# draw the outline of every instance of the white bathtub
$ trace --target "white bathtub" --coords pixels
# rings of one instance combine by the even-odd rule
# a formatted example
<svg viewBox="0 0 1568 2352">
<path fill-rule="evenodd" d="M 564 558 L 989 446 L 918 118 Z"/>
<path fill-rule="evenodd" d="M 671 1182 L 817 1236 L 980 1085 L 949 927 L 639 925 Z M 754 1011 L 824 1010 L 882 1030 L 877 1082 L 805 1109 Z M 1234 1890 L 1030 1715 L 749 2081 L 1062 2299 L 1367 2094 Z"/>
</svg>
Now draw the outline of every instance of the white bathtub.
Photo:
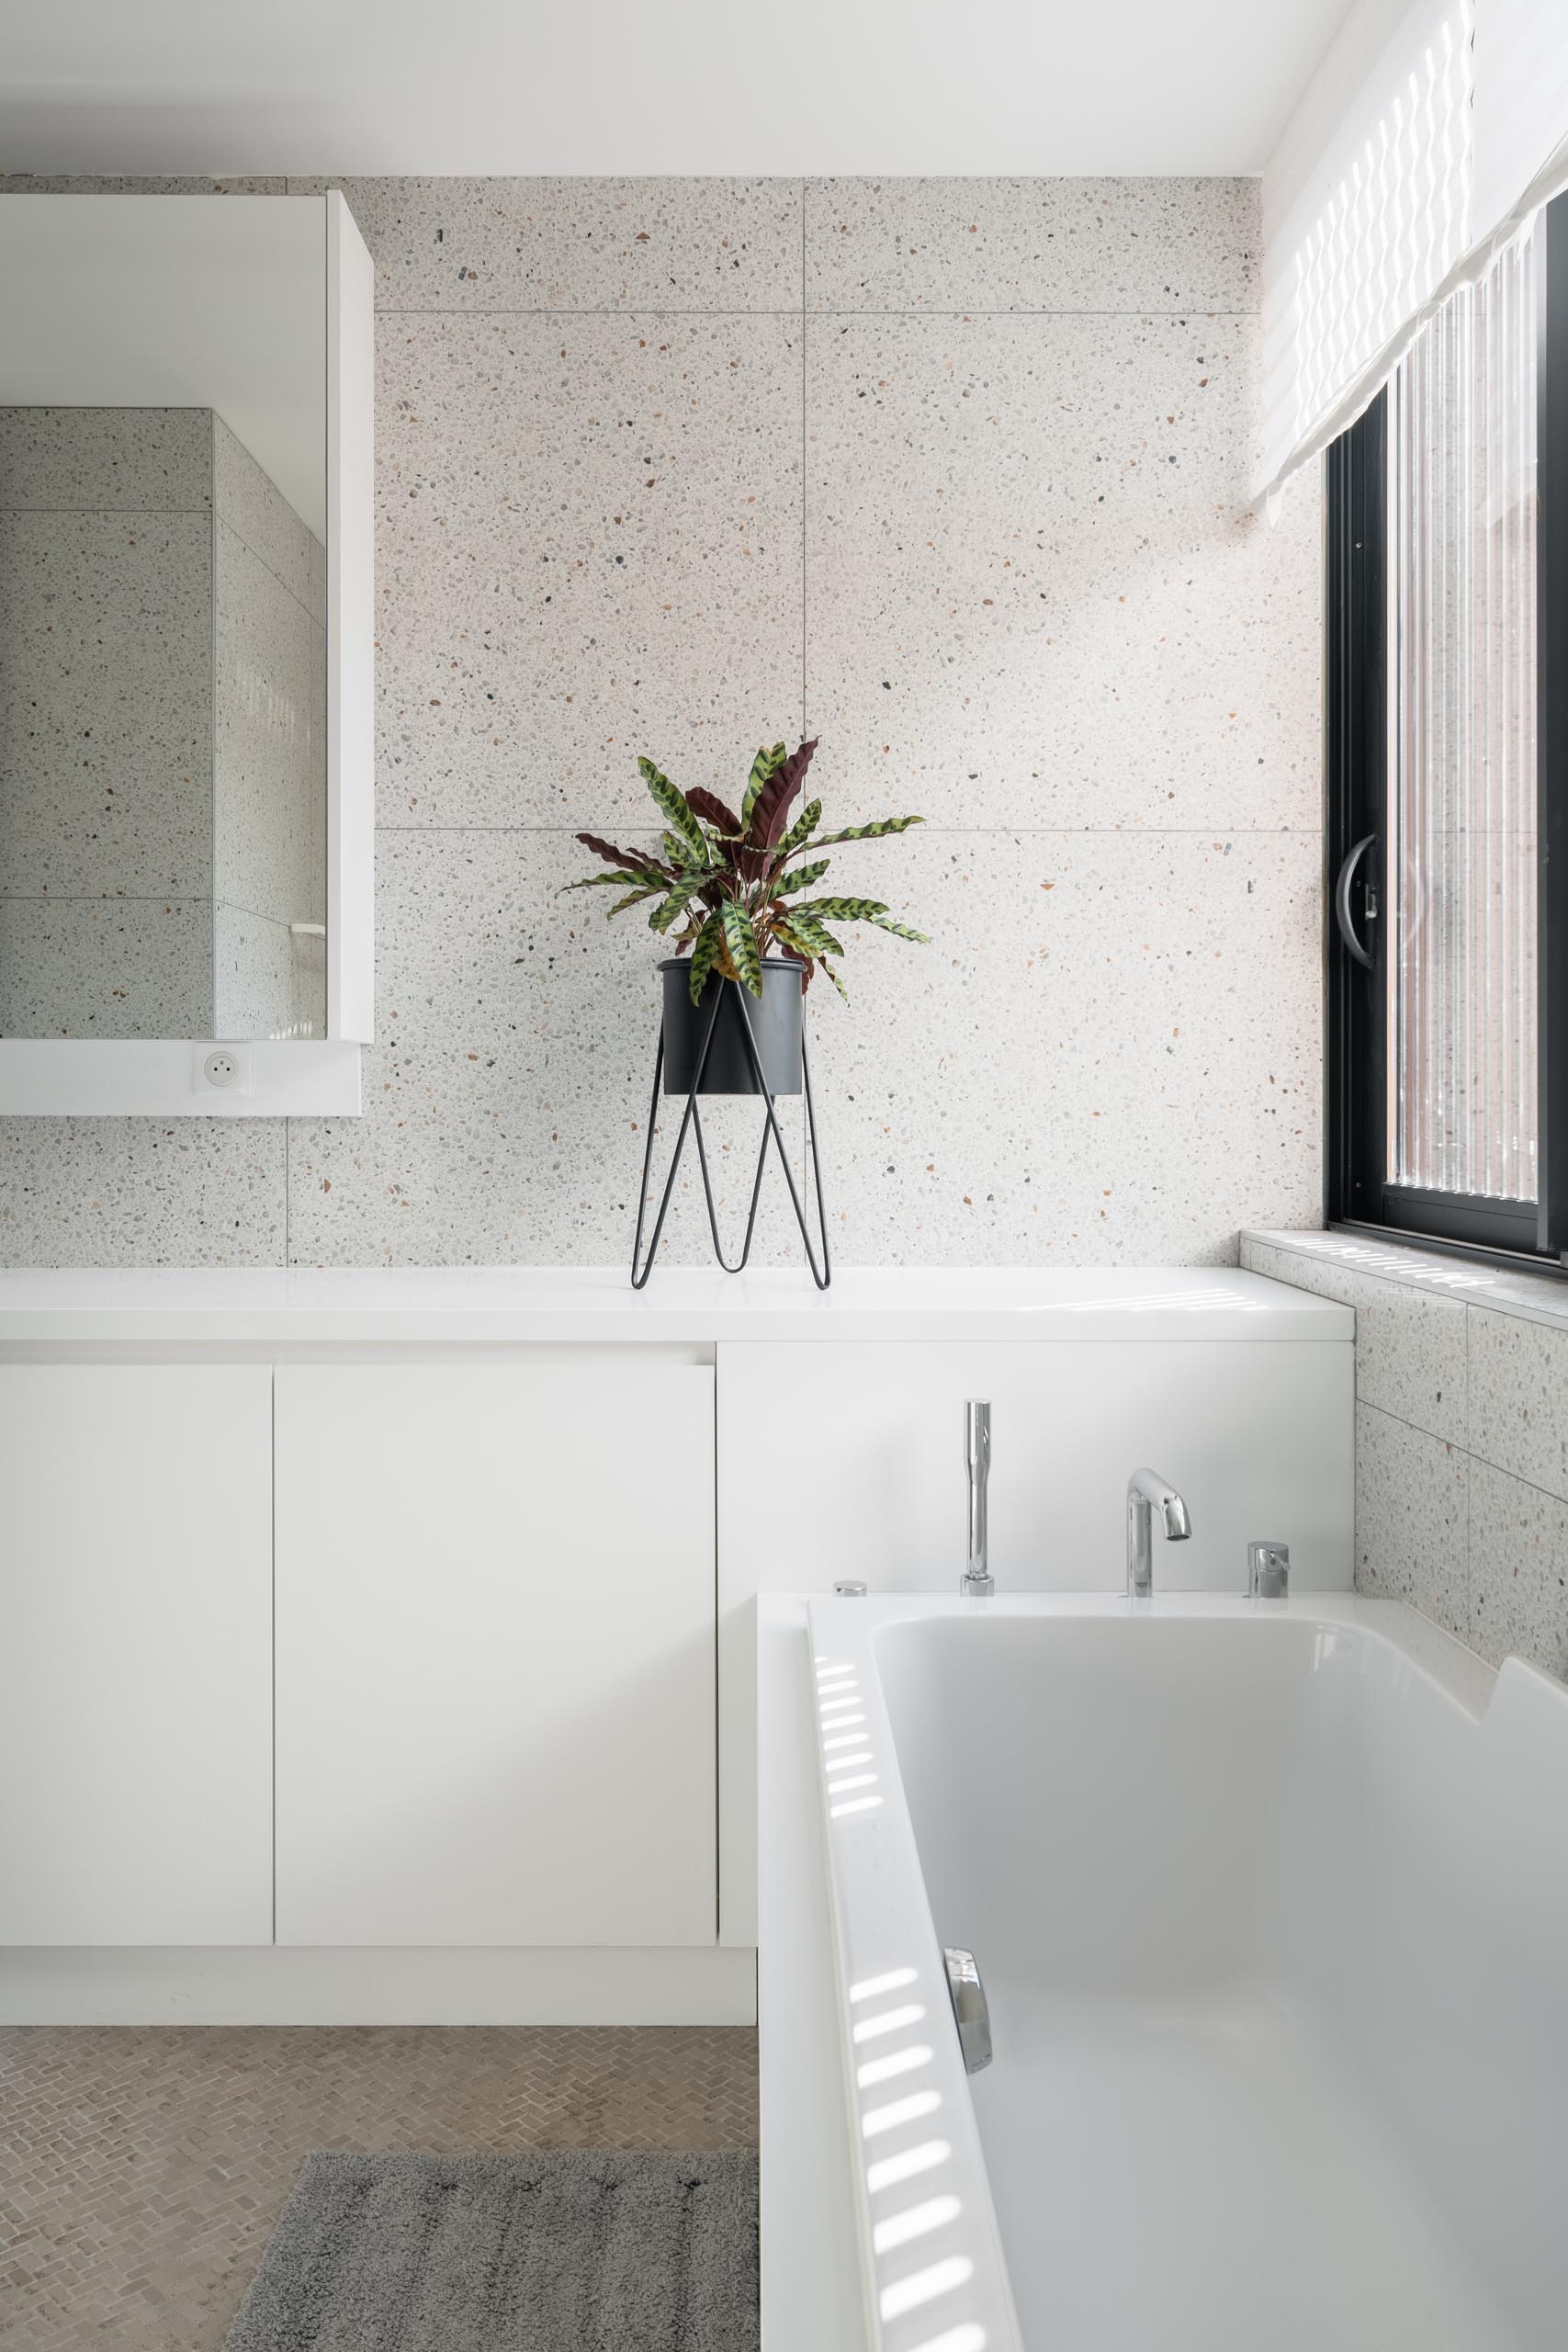
<svg viewBox="0 0 1568 2352">
<path fill-rule="evenodd" d="M 1558 2352 L 1568 2331 L 1568 1690 L 1515 1660 L 1497 1676 L 1398 1605 L 1325 1595 L 1281 1605 L 1185 1596 L 1147 1604 L 1044 1595 L 985 1602 L 918 1600 L 812 1602 L 809 1636 L 866 2343 L 901 2352 Z M 940 1957 L 943 1943 L 975 1951 L 990 2002 L 995 2064 L 964 2075 Z"/>
</svg>

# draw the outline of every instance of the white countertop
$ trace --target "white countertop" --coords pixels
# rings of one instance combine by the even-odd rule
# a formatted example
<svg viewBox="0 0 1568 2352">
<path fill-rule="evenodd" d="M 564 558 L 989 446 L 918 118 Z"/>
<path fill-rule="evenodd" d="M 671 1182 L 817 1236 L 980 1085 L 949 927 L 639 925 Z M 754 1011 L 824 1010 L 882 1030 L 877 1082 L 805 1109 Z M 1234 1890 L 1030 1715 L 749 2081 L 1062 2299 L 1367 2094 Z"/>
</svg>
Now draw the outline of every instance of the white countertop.
<svg viewBox="0 0 1568 2352">
<path fill-rule="evenodd" d="M 643 1294 L 633 1293 L 625 1268 L 441 1270 L 180 1270 L 0 1272 L 0 1345 L 130 1343 L 661 1342 L 974 1340 L 1350 1340 L 1354 1317 L 1341 1305 L 1236 1268 L 843 1270 L 820 1295 L 803 1271 L 764 1271 L 729 1278 L 712 1269 L 658 1269 Z"/>
</svg>

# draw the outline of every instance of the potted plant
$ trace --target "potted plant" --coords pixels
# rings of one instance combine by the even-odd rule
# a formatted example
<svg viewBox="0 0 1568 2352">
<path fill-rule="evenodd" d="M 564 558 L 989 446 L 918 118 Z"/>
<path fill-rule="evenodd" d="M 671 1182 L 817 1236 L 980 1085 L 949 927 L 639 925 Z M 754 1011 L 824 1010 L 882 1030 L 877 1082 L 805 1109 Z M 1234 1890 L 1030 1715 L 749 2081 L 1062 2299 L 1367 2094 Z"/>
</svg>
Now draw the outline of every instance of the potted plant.
<svg viewBox="0 0 1568 2352">
<path fill-rule="evenodd" d="M 846 994 L 832 961 L 844 952 L 833 926 L 864 922 L 918 943 L 926 935 L 894 920 L 885 902 L 861 898 L 804 895 L 820 882 L 831 861 L 816 854 L 830 845 L 901 832 L 923 820 L 910 815 L 820 833 L 821 802 L 814 798 L 789 821 L 818 744 L 815 738 L 788 753 L 783 741 L 756 752 L 738 814 L 705 787 L 683 793 L 646 756 L 638 768 L 666 823 L 659 854 L 621 848 L 587 831 L 576 837 L 613 869 L 568 888 L 622 887 L 609 915 L 654 899 L 649 923 L 675 951 L 660 967 L 663 981 L 664 1092 L 686 1093 L 692 1087 L 710 1024 L 714 1030 L 699 1092 L 749 1094 L 759 1091 L 745 1031 L 750 1026 L 768 1090 L 774 1094 L 799 1091 L 803 997 L 816 969 Z M 758 1002 L 749 1012 L 739 1002 L 741 988 Z"/>
</svg>

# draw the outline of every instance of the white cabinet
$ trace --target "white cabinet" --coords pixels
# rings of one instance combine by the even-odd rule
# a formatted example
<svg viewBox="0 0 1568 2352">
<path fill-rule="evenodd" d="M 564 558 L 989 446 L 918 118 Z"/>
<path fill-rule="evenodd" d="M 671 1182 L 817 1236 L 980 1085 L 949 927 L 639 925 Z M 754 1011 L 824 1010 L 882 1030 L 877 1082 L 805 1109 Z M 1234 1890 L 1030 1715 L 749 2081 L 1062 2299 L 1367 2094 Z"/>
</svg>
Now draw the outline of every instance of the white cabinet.
<svg viewBox="0 0 1568 2352">
<path fill-rule="evenodd" d="M 78 1365 L 0 1365 L 0 1943 L 222 1946 L 271 1940 L 271 1372 L 267 1366 Z"/>
<path fill-rule="evenodd" d="M 276 1934 L 281 1945 L 698 1945 L 715 1940 L 716 1907 L 714 1372 L 655 1356 L 637 1365 L 563 1349 L 528 1361 L 279 1365 L 276 1376 Z"/>
</svg>

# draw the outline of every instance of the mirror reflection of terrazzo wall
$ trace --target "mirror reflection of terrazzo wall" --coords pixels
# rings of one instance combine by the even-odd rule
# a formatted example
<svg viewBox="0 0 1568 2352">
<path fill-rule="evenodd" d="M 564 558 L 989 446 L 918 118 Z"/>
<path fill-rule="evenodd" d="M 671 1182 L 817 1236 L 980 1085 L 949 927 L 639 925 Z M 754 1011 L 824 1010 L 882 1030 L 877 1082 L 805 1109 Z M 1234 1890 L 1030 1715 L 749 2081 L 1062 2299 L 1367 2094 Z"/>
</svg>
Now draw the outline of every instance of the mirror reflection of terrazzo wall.
<svg viewBox="0 0 1568 2352">
<path fill-rule="evenodd" d="M 212 415 L 204 409 L 0 408 L 0 1032 L 9 1036 L 178 1037 L 206 1035 L 212 1013 Z"/>
<path fill-rule="evenodd" d="M 247 1037 L 324 1035 L 325 803 L 324 550 L 233 435 L 209 409 L 0 408 L 0 1033 L 9 1036 Z"/>
<path fill-rule="evenodd" d="M 321 929 L 325 921 L 325 555 L 321 546 L 222 419 L 214 419 L 215 732 L 214 753 L 214 1035 L 224 1038 L 319 1037 L 325 1035 L 325 956 Z"/>
</svg>

